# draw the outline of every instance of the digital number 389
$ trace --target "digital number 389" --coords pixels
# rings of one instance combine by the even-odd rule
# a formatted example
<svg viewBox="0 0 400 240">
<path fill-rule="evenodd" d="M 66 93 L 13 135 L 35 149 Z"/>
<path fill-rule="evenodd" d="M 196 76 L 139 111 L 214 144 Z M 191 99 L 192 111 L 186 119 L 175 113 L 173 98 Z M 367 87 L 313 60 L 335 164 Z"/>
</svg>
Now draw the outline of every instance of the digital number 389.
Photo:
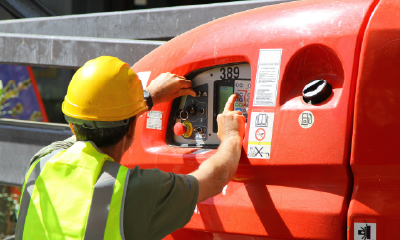
<svg viewBox="0 0 400 240">
<path fill-rule="evenodd" d="M 240 71 L 238 67 L 231 68 L 233 67 L 228 67 L 226 68 L 221 68 L 220 70 L 221 74 L 220 79 L 224 80 L 227 79 L 238 79 Z"/>
</svg>

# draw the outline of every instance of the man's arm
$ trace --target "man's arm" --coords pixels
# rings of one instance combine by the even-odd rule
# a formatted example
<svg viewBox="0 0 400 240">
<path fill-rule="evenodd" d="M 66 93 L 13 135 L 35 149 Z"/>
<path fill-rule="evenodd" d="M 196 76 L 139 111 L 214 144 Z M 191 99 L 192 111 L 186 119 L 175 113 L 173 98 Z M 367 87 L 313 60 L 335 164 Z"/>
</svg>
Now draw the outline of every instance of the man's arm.
<svg viewBox="0 0 400 240">
<path fill-rule="evenodd" d="M 218 115 L 217 119 L 218 127 L 218 136 L 221 141 L 221 143 L 216 153 L 201 164 L 198 170 L 190 174 L 197 178 L 199 185 L 199 191 L 197 203 L 201 202 L 220 193 L 225 185 L 231 180 L 237 169 L 239 161 L 241 155 L 242 145 L 245 129 L 245 118 L 240 111 L 232 111 L 237 95 L 235 94 L 228 99 L 223 113 Z"/>
<path fill-rule="evenodd" d="M 155 105 L 160 103 L 169 102 L 178 97 L 185 95 L 190 95 L 196 98 L 196 94 L 191 87 L 192 86 L 192 82 L 184 77 L 174 74 L 167 72 L 168 73 L 163 73 L 153 80 L 152 80 L 150 84 L 146 89 L 150 94 L 152 98 L 153 104 Z"/>
<path fill-rule="evenodd" d="M 218 133 L 221 143 L 216 153 L 206 161 L 201 164 L 198 170 L 190 174 L 198 179 L 199 187 L 199 193 L 197 202 L 201 202 L 220 193 L 225 185 L 229 182 L 237 170 L 238 164 L 240 158 L 245 128 L 245 117 L 238 111 L 233 111 L 234 103 L 237 98 L 236 93 L 228 99 L 223 113 L 218 115 L 217 119 L 219 132 Z M 191 87 L 192 83 L 184 77 L 169 73 L 163 73 L 151 82 L 146 89 L 152 97 L 154 105 L 160 103 L 172 101 L 174 98 L 186 95 L 197 96 Z"/>
</svg>

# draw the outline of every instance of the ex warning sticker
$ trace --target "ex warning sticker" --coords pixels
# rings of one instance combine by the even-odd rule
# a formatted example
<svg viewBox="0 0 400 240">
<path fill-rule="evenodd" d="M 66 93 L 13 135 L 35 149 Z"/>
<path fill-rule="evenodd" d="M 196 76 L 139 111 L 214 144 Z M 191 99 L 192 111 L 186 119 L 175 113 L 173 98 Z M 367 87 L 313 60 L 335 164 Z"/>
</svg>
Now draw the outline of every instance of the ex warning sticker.
<svg viewBox="0 0 400 240">
<path fill-rule="evenodd" d="M 259 56 L 255 88 L 254 95 L 253 106 L 276 106 L 277 89 L 279 80 L 280 69 L 281 63 L 282 49 L 260 49 Z"/>
<path fill-rule="evenodd" d="M 151 111 L 147 113 L 148 118 L 147 119 L 146 128 L 151 129 L 163 130 L 162 129 L 162 112 L 160 111 Z"/>
<path fill-rule="evenodd" d="M 251 118 L 249 134 L 248 147 L 248 158 L 259 158 L 268 159 L 270 158 L 272 137 L 274 117 L 274 113 L 264 112 L 251 112 Z"/>
<path fill-rule="evenodd" d="M 354 240 L 376 240 L 376 230 L 377 232 L 376 220 L 372 219 L 355 219 L 354 226 Z"/>
</svg>

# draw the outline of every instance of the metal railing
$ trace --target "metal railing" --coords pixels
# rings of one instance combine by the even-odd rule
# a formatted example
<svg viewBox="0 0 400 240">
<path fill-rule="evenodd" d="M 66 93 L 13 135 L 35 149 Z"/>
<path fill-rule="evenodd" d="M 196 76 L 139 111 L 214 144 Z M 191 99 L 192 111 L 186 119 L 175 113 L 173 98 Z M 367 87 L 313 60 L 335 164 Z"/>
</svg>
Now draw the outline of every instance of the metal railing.
<svg viewBox="0 0 400 240">
<path fill-rule="evenodd" d="M 31 158 L 37 151 L 55 141 L 59 140 L 63 140 L 71 136 L 72 133 L 67 124 L 58 124 L 26 121 L 11 119 L 0 119 L 0 181 L 2 184 L 19 186 L 22 185 L 23 180 Z"/>
</svg>

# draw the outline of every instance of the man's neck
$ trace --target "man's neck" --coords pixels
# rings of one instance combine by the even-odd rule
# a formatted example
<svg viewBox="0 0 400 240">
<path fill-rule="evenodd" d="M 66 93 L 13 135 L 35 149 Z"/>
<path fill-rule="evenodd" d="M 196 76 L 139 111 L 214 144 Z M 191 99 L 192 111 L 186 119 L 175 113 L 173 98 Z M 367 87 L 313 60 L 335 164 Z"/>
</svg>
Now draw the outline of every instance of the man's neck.
<svg viewBox="0 0 400 240">
<path fill-rule="evenodd" d="M 120 163 L 123 155 L 125 151 L 125 143 L 124 139 L 118 143 L 114 145 L 106 147 L 99 147 L 100 150 L 104 153 L 111 157 L 114 161 Z"/>
</svg>

